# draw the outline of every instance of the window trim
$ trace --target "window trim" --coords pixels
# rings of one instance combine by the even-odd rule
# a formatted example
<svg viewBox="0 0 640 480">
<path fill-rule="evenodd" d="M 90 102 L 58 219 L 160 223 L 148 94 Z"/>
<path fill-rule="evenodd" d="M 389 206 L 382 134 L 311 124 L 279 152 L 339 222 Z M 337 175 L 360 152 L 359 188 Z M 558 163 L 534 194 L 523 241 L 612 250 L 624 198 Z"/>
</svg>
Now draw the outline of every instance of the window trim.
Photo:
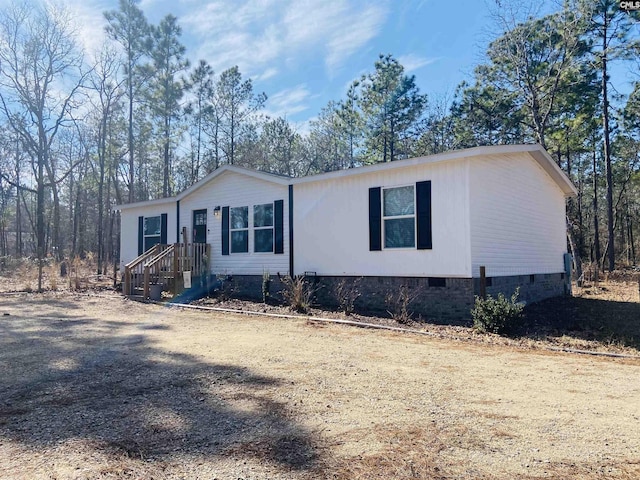
<svg viewBox="0 0 640 480">
<path fill-rule="evenodd" d="M 259 254 L 274 254 L 275 248 L 275 206 L 274 202 L 269 202 L 265 203 L 256 204 L 252 205 L 253 215 L 253 223 L 252 227 L 253 233 L 253 244 L 254 248 L 252 253 Z M 256 226 L 255 217 L 255 211 L 256 207 L 262 206 L 266 206 L 270 205 L 272 209 L 272 217 L 271 215 L 272 224 L 265 226 Z M 267 251 L 256 251 L 256 231 L 268 230 L 271 229 L 272 239 L 271 246 L 271 250 Z"/>
<path fill-rule="evenodd" d="M 250 253 L 249 246 L 250 241 L 249 226 L 249 205 L 244 205 L 246 206 L 230 207 L 229 216 L 229 254 L 245 254 Z M 233 228 L 233 209 L 247 209 L 247 228 Z M 242 231 L 247 232 L 247 250 L 239 251 L 234 251 L 233 245 L 233 233 Z"/>
<path fill-rule="evenodd" d="M 406 184 L 391 186 L 381 187 L 381 200 L 380 204 L 381 212 L 381 230 L 382 250 L 417 250 L 417 213 L 416 184 L 411 184 Z M 386 220 L 403 219 L 412 218 L 414 227 L 413 246 L 393 247 L 387 247 L 386 242 Z M 401 188 L 405 188 L 407 187 L 411 187 L 413 192 L 413 213 L 405 215 L 394 215 L 386 216 L 384 211 L 385 199 L 385 191 Z"/>
</svg>

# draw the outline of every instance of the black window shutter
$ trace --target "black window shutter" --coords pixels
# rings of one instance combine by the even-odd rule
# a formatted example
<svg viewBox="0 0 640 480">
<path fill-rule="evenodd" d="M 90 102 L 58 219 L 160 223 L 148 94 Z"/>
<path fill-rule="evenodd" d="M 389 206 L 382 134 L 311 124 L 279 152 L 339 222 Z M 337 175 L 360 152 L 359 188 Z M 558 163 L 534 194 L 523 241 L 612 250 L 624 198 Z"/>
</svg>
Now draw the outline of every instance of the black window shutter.
<svg viewBox="0 0 640 480">
<path fill-rule="evenodd" d="M 143 216 L 139 216 L 138 221 L 138 255 L 142 255 L 143 252 L 144 254 L 144 218 Z"/>
<path fill-rule="evenodd" d="M 176 243 L 180 243 L 181 242 L 180 235 L 180 202 L 179 199 L 176 203 Z"/>
<path fill-rule="evenodd" d="M 381 200 L 381 188 L 379 187 L 369 188 L 369 231 L 370 251 L 380 251 L 382 248 L 381 235 L 382 237 L 382 223 Z"/>
<path fill-rule="evenodd" d="M 161 229 L 160 242 L 163 246 L 167 244 L 167 214 L 161 214 Z"/>
<path fill-rule="evenodd" d="M 432 228 L 431 205 L 431 181 L 416 182 L 416 196 L 417 206 L 416 210 L 417 228 L 417 249 L 432 249 Z"/>
<path fill-rule="evenodd" d="M 222 255 L 229 255 L 229 220 L 230 222 L 229 213 L 229 208 L 230 207 L 226 206 L 222 208 L 222 235 L 221 233 L 222 239 Z"/>
<path fill-rule="evenodd" d="M 283 208 L 284 200 L 276 200 L 274 203 L 274 254 L 284 254 L 284 240 L 283 217 Z"/>
</svg>

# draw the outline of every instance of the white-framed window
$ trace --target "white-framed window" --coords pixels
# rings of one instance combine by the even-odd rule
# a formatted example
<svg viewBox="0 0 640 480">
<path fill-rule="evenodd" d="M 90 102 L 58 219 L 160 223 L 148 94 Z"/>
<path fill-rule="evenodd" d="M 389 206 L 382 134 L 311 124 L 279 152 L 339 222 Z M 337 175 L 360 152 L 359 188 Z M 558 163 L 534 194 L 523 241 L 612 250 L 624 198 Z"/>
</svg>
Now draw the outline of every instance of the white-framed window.
<svg viewBox="0 0 640 480">
<path fill-rule="evenodd" d="M 148 217 L 144 217 L 144 226 L 143 230 L 144 242 L 144 251 L 161 242 L 161 217 L 159 214 L 158 216 Z"/>
<path fill-rule="evenodd" d="M 267 204 L 254 205 L 253 217 L 254 237 L 254 252 L 273 252 L 274 248 L 274 207 L 272 202 Z"/>
<path fill-rule="evenodd" d="M 416 244 L 415 209 L 415 189 L 414 185 L 387 188 L 383 188 L 383 230 L 384 248 L 415 248 Z"/>
<path fill-rule="evenodd" d="M 248 206 L 244 206 L 242 207 L 234 207 L 230 208 L 230 226 L 231 248 L 231 253 L 248 253 L 249 235 L 248 210 Z"/>
</svg>

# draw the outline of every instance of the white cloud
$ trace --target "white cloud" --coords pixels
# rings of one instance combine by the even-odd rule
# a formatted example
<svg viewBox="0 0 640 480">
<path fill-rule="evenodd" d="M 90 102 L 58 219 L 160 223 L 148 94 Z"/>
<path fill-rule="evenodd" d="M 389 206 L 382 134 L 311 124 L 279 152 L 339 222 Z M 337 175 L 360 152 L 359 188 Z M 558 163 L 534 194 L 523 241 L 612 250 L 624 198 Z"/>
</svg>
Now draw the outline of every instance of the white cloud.
<svg viewBox="0 0 640 480">
<path fill-rule="evenodd" d="M 284 117 L 298 113 L 308 109 L 307 102 L 311 95 L 305 85 L 297 85 L 297 86 L 281 90 L 268 98 L 266 104 L 264 113 L 272 117 Z"/>
<path fill-rule="evenodd" d="M 184 31 L 194 36 L 195 43 L 199 48 L 196 53 L 197 57 L 207 59 L 217 72 L 237 64 L 243 73 L 254 74 L 275 61 L 278 55 L 283 49 L 282 40 L 276 25 L 280 3 L 272 0 L 253 0 L 240 4 L 233 2 L 217 0 L 209 2 L 206 6 L 190 8 L 181 18 Z"/>
<path fill-rule="evenodd" d="M 362 48 L 372 39 L 377 35 L 386 17 L 386 9 L 379 6 L 368 6 L 360 12 L 352 12 L 355 14 L 339 18 L 339 26 L 333 33 L 332 37 L 328 43 L 328 52 L 325 63 L 329 69 L 330 73 L 337 67 L 341 66 L 350 56 Z"/>
<path fill-rule="evenodd" d="M 105 38 L 105 34 L 104 27 L 106 23 L 103 12 L 112 8 L 100 1 L 90 0 L 66 0 L 65 6 L 71 16 L 73 23 L 73 27 L 76 33 L 76 38 L 80 45 L 88 55 L 92 56 L 100 50 Z"/>
<path fill-rule="evenodd" d="M 414 71 L 431 64 L 437 61 L 439 58 L 430 58 L 424 57 L 414 54 L 406 54 L 408 55 L 403 55 L 397 58 L 398 62 L 404 67 L 406 73 Z"/>
<path fill-rule="evenodd" d="M 185 30 L 196 36 L 196 43 L 202 46 L 197 55 L 207 59 L 217 71 L 237 64 L 242 71 L 252 74 L 276 63 L 285 62 L 293 67 L 310 56 L 321 57 L 330 73 L 340 66 L 378 34 L 388 12 L 387 0 L 382 0 L 374 5 L 364 0 L 252 0 L 239 4 L 222 0 L 215 0 L 202 7 L 192 9 L 180 18 Z"/>
<path fill-rule="evenodd" d="M 284 20 L 287 41 L 286 45 L 315 46 L 323 52 L 325 64 L 331 74 L 334 69 L 340 66 L 353 54 L 359 50 L 378 34 L 387 14 L 386 2 L 382 1 L 374 5 L 369 2 L 349 2 L 345 0 L 335 0 L 320 2 L 313 0 L 293 2 L 287 10 Z"/>
<path fill-rule="evenodd" d="M 254 82 L 259 81 L 264 81 L 269 79 L 277 75 L 278 73 L 278 69 L 273 67 L 269 67 L 263 72 L 251 78 Z"/>
<path fill-rule="evenodd" d="M 305 120 L 293 123 L 294 128 L 296 132 L 302 136 L 308 136 L 311 131 L 311 123 L 318 118 L 314 116 Z"/>
</svg>

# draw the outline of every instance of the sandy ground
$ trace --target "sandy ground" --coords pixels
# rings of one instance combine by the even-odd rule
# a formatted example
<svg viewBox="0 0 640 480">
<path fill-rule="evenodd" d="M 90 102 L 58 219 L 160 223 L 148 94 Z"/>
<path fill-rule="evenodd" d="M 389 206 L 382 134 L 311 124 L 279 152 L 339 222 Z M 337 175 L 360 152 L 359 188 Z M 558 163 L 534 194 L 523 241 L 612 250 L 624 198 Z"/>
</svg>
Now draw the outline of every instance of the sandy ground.
<svg viewBox="0 0 640 480">
<path fill-rule="evenodd" d="M 356 478 L 493 479 L 640 478 L 640 361 L 554 353 L 320 324 L 314 322 L 185 311 L 127 301 L 118 295 L 76 295 L 68 294 L 0 295 L 0 478 L 25 479 L 157 478 L 240 479 Z"/>
</svg>

